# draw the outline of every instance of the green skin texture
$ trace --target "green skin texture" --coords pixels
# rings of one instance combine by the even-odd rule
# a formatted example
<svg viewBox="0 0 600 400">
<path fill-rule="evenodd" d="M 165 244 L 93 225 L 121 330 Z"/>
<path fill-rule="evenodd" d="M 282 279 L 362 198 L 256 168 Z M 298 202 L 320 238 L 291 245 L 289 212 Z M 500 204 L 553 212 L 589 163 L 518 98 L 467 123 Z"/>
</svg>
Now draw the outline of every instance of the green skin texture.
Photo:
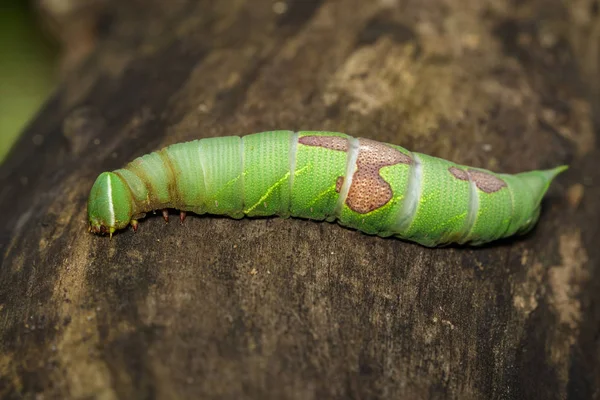
<svg viewBox="0 0 600 400">
<path fill-rule="evenodd" d="M 393 236 L 431 247 L 453 243 L 478 245 L 498 239 L 528 232 L 538 221 L 541 201 L 554 177 L 567 168 L 563 166 L 543 171 L 533 171 L 511 175 L 462 166 L 448 161 L 418 153 L 413 153 L 399 146 L 362 139 L 356 139 L 342 133 L 303 131 L 272 131 L 243 136 L 211 138 L 176 144 L 138 158 L 122 169 L 101 174 L 92 187 L 88 202 L 89 229 L 95 233 L 112 233 L 131 224 L 137 228 L 137 220 L 152 210 L 171 208 L 192 212 L 225 215 L 235 218 L 273 215 L 331 221 L 370 234 Z"/>
</svg>

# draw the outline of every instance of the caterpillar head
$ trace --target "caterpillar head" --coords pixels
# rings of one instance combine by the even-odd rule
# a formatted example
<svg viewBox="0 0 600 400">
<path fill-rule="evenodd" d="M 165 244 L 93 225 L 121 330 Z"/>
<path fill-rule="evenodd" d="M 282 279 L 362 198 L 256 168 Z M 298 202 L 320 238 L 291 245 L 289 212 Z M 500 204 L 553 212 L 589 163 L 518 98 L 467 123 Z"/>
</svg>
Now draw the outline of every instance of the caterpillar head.
<svg viewBox="0 0 600 400">
<path fill-rule="evenodd" d="M 91 232 L 95 233 L 112 235 L 116 230 L 125 228 L 130 223 L 132 216 L 132 199 L 130 189 L 126 184 L 117 174 L 110 172 L 104 172 L 98 176 L 91 190 L 88 202 L 88 216 Z"/>
</svg>

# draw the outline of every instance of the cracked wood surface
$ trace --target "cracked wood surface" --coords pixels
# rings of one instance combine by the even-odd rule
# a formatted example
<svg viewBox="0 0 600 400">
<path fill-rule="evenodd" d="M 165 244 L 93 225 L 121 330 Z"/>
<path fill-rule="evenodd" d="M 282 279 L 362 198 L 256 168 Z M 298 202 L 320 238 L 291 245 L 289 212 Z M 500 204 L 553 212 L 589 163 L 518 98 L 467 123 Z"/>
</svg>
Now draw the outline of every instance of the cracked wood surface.
<svg viewBox="0 0 600 400">
<path fill-rule="evenodd" d="M 598 243 L 599 149 L 600 4 L 592 0 L 530 0 L 519 2 L 488 0 L 337 0 L 275 2 L 264 0 L 108 2 L 102 14 L 98 45 L 84 63 L 74 68 L 26 131 L 0 170 L 0 339 L 0 398 L 266 398 L 289 399 L 332 398 L 546 398 L 600 398 L 600 255 Z M 137 235 L 128 230 L 109 239 L 87 234 L 85 205 L 90 186 L 101 171 L 117 169 L 133 158 L 173 143 L 205 137 L 258 132 L 273 129 L 323 129 L 389 142 L 468 165 L 512 173 L 568 163 L 571 167 L 551 188 L 538 228 L 529 236 L 480 248 L 429 249 L 398 240 L 372 237 L 331 224 L 300 220 L 188 217 L 184 225 L 164 223 L 159 214 L 141 221 Z"/>
</svg>

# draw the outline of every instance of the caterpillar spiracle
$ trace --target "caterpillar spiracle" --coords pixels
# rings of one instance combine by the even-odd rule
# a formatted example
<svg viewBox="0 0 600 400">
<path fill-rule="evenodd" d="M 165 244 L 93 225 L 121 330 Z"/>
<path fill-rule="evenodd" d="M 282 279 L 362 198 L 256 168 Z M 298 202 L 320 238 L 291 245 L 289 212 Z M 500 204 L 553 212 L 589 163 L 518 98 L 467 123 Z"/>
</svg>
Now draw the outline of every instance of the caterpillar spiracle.
<svg viewBox="0 0 600 400">
<path fill-rule="evenodd" d="M 131 224 L 136 231 L 139 220 L 149 211 L 162 209 L 164 218 L 168 220 L 167 208 L 179 209 L 182 223 L 187 212 L 227 215 L 233 218 L 260 216 L 300 217 L 315 220 L 338 221 L 341 225 L 384 237 L 393 236 L 431 247 L 453 243 L 477 245 L 530 231 L 539 218 L 541 201 L 553 179 L 568 167 L 561 166 L 548 170 L 539 170 L 510 175 L 464 166 L 438 158 L 406 150 L 402 147 L 334 132 L 308 131 L 272 131 L 246 135 L 202 139 L 173 145 L 138 158 L 121 169 L 100 174 L 92 187 L 88 202 L 88 215 L 91 232 L 111 235 Z"/>
</svg>

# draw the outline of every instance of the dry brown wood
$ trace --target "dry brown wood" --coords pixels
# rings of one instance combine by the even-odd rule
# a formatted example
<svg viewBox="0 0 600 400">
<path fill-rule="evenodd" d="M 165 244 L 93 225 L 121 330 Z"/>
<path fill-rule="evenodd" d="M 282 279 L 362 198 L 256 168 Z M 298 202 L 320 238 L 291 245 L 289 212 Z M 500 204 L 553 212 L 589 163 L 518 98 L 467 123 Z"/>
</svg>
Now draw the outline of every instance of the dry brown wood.
<svg viewBox="0 0 600 400">
<path fill-rule="evenodd" d="M 103 14 L 98 46 L 88 60 L 70 74 L 30 126 L 0 170 L 0 256 L 0 398 L 265 398 L 284 399 L 335 398 L 498 398 L 600 398 L 600 292 L 598 131 L 600 124 L 598 96 L 600 25 L 597 0 L 530 0 L 518 2 L 490 0 L 410 0 L 236 1 L 109 1 Z M 572 167 L 553 185 L 538 228 L 529 236 L 480 248 L 429 249 L 401 241 L 368 236 L 333 224 L 297 220 L 188 217 L 184 224 L 165 224 L 159 214 L 141 222 L 138 234 L 128 230 L 109 239 L 87 234 L 85 201 L 93 180 L 102 171 L 115 169 L 138 156 L 172 143 L 204 137 L 255 132 L 274 129 L 328 129 L 392 143 L 469 165 L 510 172 L 568 164 Z"/>
</svg>

